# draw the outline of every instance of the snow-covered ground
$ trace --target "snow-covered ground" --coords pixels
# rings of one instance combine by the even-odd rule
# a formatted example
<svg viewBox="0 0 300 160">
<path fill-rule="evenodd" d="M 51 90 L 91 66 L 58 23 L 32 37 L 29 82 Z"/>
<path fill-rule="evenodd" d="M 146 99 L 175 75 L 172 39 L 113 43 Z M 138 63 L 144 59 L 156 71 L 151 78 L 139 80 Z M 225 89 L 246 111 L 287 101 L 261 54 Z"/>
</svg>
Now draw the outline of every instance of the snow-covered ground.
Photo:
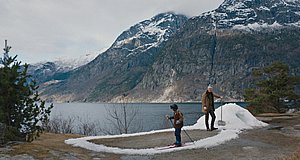
<svg viewBox="0 0 300 160">
<path fill-rule="evenodd" d="M 128 149 L 113 147 L 106 146 L 104 145 L 100 145 L 89 142 L 89 140 L 96 139 L 108 138 L 129 137 L 141 135 L 146 135 L 163 132 L 173 131 L 173 129 L 158 130 L 154 131 L 138 133 L 130 134 L 119 135 L 101 136 L 93 136 L 66 140 L 65 143 L 75 146 L 80 147 L 99 152 L 105 152 L 119 154 L 129 154 L 148 155 L 160 153 L 171 152 L 181 150 L 200 148 L 207 148 L 219 145 L 224 143 L 227 141 L 237 138 L 239 133 L 246 129 L 252 129 L 267 126 L 267 124 L 262 122 L 258 120 L 247 110 L 237 105 L 237 104 L 232 103 L 230 104 L 226 104 L 222 106 L 223 112 L 223 120 L 227 124 L 224 126 L 219 126 L 219 132 L 217 135 L 207 138 L 198 140 L 193 143 L 186 143 L 186 146 L 162 150 L 158 148 L 132 149 Z M 182 129 L 186 130 L 205 129 L 204 116 L 202 116 L 197 122 L 197 123 L 191 126 L 187 126 Z M 216 127 L 219 119 L 220 121 L 221 107 L 216 110 L 217 118 L 215 124 Z"/>
</svg>

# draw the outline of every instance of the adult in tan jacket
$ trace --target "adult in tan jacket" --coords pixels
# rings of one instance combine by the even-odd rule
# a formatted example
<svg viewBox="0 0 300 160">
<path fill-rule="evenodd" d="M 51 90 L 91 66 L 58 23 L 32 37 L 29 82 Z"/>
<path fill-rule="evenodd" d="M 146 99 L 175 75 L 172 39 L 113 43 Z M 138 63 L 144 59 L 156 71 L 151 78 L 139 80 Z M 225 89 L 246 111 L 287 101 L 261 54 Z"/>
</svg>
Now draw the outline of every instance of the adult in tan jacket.
<svg viewBox="0 0 300 160">
<path fill-rule="evenodd" d="M 208 131 L 212 131 L 217 129 L 219 129 L 214 127 L 214 123 L 216 118 L 216 116 L 214 112 L 215 111 L 214 104 L 214 97 L 219 98 L 223 98 L 223 97 L 213 93 L 212 87 L 213 86 L 209 85 L 206 91 L 203 93 L 202 98 L 202 112 L 204 112 L 205 116 L 205 123 L 207 130 Z M 212 118 L 211 123 L 211 128 L 209 128 L 209 124 L 208 122 L 209 118 L 209 114 L 210 114 Z"/>
</svg>

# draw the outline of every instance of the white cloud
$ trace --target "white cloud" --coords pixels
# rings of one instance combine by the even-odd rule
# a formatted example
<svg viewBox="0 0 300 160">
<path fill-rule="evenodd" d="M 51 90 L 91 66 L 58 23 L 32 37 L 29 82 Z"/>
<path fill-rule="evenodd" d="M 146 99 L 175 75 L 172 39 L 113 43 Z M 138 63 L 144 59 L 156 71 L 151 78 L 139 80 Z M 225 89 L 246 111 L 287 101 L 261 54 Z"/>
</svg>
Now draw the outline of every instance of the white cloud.
<svg viewBox="0 0 300 160">
<path fill-rule="evenodd" d="M 20 60 L 27 62 L 35 62 L 43 60 L 50 60 L 60 56 L 76 56 L 85 54 L 88 52 L 95 52 L 110 46 L 120 33 L 132 25 L 138 22 L 151 17 L 159 13 L 169 11 L 173 11 L 191 16 L 199 15 L 202 12 L 211 10 L 217 7 L 221 4 L 222 0 L 210 1 L 212 0 L 188 0 L 184 1 L 180 0 L 92 0 L 25 0 L 0 0 L 0 42 L 9 39 L 9 45 L 13 46 L 12 53 L 17 53 Z"/>
</svg>

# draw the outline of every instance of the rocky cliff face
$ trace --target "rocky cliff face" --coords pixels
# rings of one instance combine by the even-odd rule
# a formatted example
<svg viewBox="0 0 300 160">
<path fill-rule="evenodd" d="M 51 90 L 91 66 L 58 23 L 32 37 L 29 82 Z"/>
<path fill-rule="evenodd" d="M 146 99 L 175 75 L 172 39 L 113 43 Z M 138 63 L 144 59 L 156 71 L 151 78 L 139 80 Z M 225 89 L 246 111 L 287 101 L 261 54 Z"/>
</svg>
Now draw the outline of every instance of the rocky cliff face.
<svg viewBox="0 0 300 160">
<path fill-rule="evenodd" d="M 300 74 L 300 2 L 296 0 L 225 0 L 217 9 L 189 19 L 184 16 L 168 13 L 159 15 L 135 25 L 121 34 L 109 49 L 90 63 L 71 72 L 69 79 L 42 87 L 43 95 L 51 100 L 60 101 L 117 101 L 126 100 L 136 102 L 198 101 L 209 83 L 213 85 L 216 92 L 223 95 L 229 100 L 243 100 L 243 89 L 254 86 L 250 75 L 252 70 L 258 67 L 263 67 L 277 61 L 281 61 L 289 64 L 292 73 L 298 75 Z"/>
<path fill-rule="evenodd" d="M 299 26 L 300 10 L 300 1 L 296 0 L 225 0 L 218 9 L 209 13 L 202 15 L 205 17 L 210 17 L 218 21 L 218 28 L 225 28 L 240 27 L 249 25 L 250 27 L 254 25 L 268 25 L 275 24 L 291 26 L 295 25 Z"/>
<path fill-rule="evenodd" d="M 97 57 L 91 62 L 71 72 L 70 77 L 65 80 L 58 83 L 49 85 L 42 87 L 42 93 L 48 100 L 63 101 L 108 101 L 115 97 L 125 95 L 139 83 L 148 69 L 154 62 L 156 58 L 165 44 L 187 20 L 185 16 L 172 13 L 162 13 L 148 20 L 143 21 L 131 27 L 120 35 L 109 49 Z"/>
<path fill-rule="evenodd" d="M 293 74 L 300 75 L 300 52 L 299 5 L 299 1 L 267 0 L 226 0 L 219 8 L 215 10 L 190 19 L 178 33 L 168 42 L 157 60 L 136 88 L 130 92 L 128 99 L 134 101 L 191 101 L 200 100 L 201 95 L 205 90 L 209 83 L 213 84 L 217 93 L 224 95 L 229 99 L 243 99 L 243 92 L 245 88 L 253 86 L 250 74 L 254 68 L 261 67 L 268 65 L 275 61 L 283 61 L 289 65 Z"/>
</svg>

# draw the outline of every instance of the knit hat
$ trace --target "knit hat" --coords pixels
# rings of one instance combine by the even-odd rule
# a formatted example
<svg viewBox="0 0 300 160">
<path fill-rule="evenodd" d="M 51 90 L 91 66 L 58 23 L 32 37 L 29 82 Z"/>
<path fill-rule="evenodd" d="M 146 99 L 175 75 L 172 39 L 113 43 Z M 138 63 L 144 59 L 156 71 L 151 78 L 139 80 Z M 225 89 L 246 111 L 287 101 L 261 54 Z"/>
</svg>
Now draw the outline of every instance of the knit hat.
<svg viewBox="0 0 300 160">
<path fill-rule="evenodd" d="M 178 108 L 179 107 L 175 104 L 171 104 L 173 105 L 170 105 L 170 108 L 174 110 L 174 109 L 177 110 Z"/>
<path fill-rule="evenodd" d="M 211 88 L 213 87 L 209 84 L 207 88 L 209 88 L 207 89 Z"/>
</svg>

